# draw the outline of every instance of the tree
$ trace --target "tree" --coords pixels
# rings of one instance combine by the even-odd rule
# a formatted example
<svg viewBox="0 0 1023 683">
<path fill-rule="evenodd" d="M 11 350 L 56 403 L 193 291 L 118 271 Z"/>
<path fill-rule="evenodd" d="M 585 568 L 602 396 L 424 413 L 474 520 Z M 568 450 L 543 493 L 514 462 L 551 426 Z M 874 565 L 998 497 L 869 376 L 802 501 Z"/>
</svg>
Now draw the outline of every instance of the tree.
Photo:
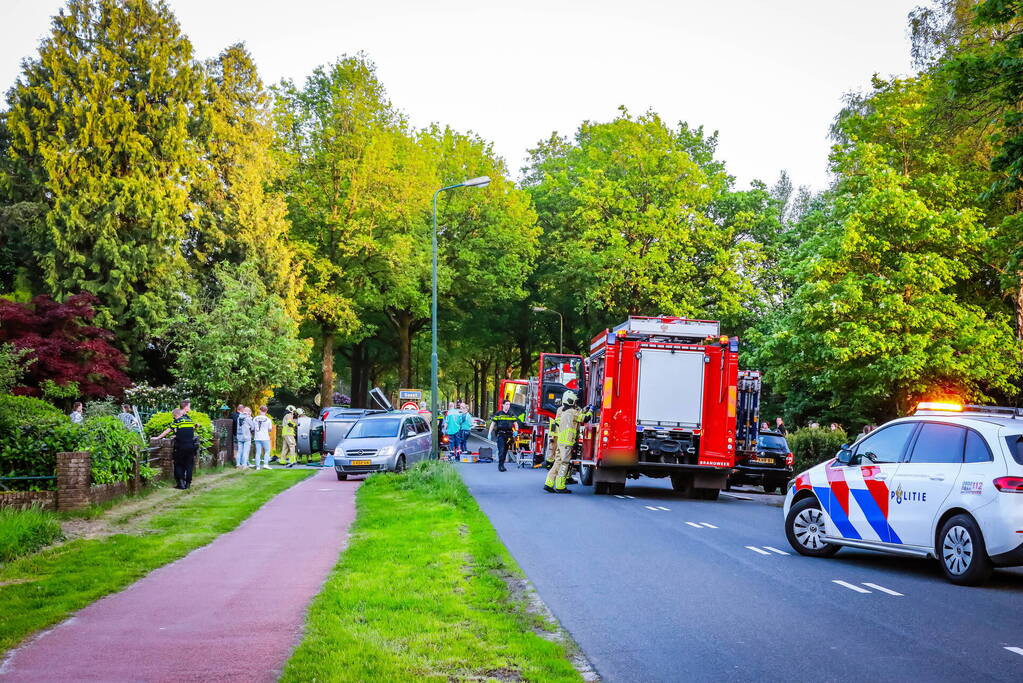
<svg viewBox="0 0 1023 683">
<path fill-rule="evenodd" d="M 631 314 L 673 314 L 693 316 L 719 316 L 737 313 L 754 295 L 751 273 L 756 267 L 756 244 L 737 238 L 736 225 L 715 222 L 714 205 L 732 182 L 714 156 L 716 139 L 684 124 L 672 129 L 653 111 L 634 118 L 624 111 L 610 123 L 583 122 L 572 141 L 554 136 L 534 149 L 525 182 L 536 204 L 547 249 L 540 288 L 554 296 L 550 308 L 579 315 L 584 329 L 591 330 Z"/>
<path fill-rule="evenodd" d="M 29 361 L 19 385 L 12 392 L 18 394 L 40 397 L 44 384 L 51 382 L 58 386 L 77 384 L 80 396 L 88 398 L 101 398 L 109 395 L 119 397 L 130 382 L 124 372 L 126 357 L 111 344 L 113 333 L 90 324 L 96 316 L 96 297 L 90 294 L 76 294 L 60 304 L 45 295 L 36 296 L 28 305 L 0 299 L 0 345 L 7 342 L 16 349 L 27 350 L 23 359 Z"/>
<path fill-rule="evenodd" d="M 361 329 L 354 302 L 359 281 L 357 267 L 365 253 L 377 251 L 376 232 L 382 225 L 408 222 L 421 208 L 420 191 L 396 151 L 405 124 L 392 108 L 375 73 L 375 66 L 363 56 L 343 57 L 329 66 L 316 68 L 301 89 L 288 80 L 277 89 L 276 126 L 291 167 L 287 181 L 289 216 L 303 265 L 306 284 L 302 292 L 303 313 L 318 326 L 322 359 L 320 392 L 322 405 L 329 405 L 334 391 L 334 354 L 338 334 L 357 341 L 370 332 Z"/>
<path fill-rule="evenodd" d="M 32 202 L 46 206 L 44 218 L 23 225 L 35 231 L 26 242 L 32 246 L 36 285 L 60 298 L 82 290 L 96 295 L 97 324 L 117 328 L 121 345 L 139 351 L 147 336 L 160 329 L 169 309 L 176 308 L 189 280 L 181 251 L 193 205 L 189 199 L 189 180 L 196 176 L 197 152 L 190 133 L 195 105 L 201 98 L 201 75 L 192 58 L 192 49 L 165 3 L 145 0 L 71 0 L 54 19 L 51 34 L 42 41 L 38 56 L 24 61 L 22 74 L 8 95 L 9 110 L 4 114 L 7 142 L 5 149 L 6 193 L 13 202 Z"/>
<path fill-rule="evenodd" d="M 919 109 L 918 91 L 899 83 L 876 94 L 866 115 L 851 116 L 844 124 L 850 141 L 835 152 L 832 163 L 839 179 L 826 205 L 809 217 L 818 227 L 787 264 L 795 280 L 801 283 L 760 350 L 758 360 L 768 370 L 765 381 L 786 398 L 786 412 L 792 415 L 872 421 L 906 413 L 914 401 L 933 395 L 984 401 L 994 391 L 1011 391 L 1020 358 L 1005 312 L 971 299 L 964 285 L 981 273 L 986 233 L 968 178 L 935 146 L 907 161 L 907 148 L 924 144 L 912 114 Z M 884 122 L 883 128 L 905 138 L 902 145 L 860 141 L 857 136 Z"/>
<path fill-rule="evenodd" d="M 25 357 L 31 353 L 31 349 L 17 348 L 11 343 L 0 344 L 0 394 L 11 392 L 13 388 L 19 384 L 27 368 L 32 363 L 31 359 L 26 360 Z"/>
<path fill-rule="evenodd" d="M 193 314 L 186 337 L 182 340 L 176 368 L 182 384 L 201 405 L 218 406 L 224 400 L 229 405 L 265 401 L 271 388 L 282 387 L 297 391 L 307 380 L 306 365 L 312 341 L 298 338 L 298 324 L 288 313 L 281 298 L 268 290 L 259 276 L 257 264 L 246 264 L 240 267 L 218 266 L 216 275 L 223 292 L 217 297 L 203 302 Z"/>
<path fill-rule="evenodd" d="M 240 264 L 249 262 L 269 291 L 279 296 L 290 314 L 297 314 L 297 298 L 300 281 L 294 250 L 290 243 L 286 201 L 279 189 L 272 189 L 286 173 L 280 155 L 276 153 L 270 101 L 250 55 L 242 44 L 234 44 L 207 63 L 201 133 L 197 137 L 204 144 L 205 174 L 193 187 L 194 202 L 200 210 L 187 243 L 189 262 L 214 296 L 221 288 L 212 278 L 218 263 Z"/>
</svg>

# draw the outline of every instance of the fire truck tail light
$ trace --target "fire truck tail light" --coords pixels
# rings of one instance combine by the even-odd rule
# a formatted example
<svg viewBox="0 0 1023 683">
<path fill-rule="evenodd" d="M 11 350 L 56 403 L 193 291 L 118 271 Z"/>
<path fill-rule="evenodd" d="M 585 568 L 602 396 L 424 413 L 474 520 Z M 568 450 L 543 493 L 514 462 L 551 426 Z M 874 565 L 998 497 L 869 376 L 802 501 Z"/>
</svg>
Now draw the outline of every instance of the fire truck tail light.
<svg viewBox="0 0 1023 683">
<path fill-rule="evenodd" d="M 613 393 L 613 377 L 608 377 L 604 380 L 602 408 L 606 409 L 610 409 Z"/>
<path fill-rule="evenodd" d="M 994 485 L 998 491 L 1012 493 L 1023 493 L 1023 477 L 1010 476 L 998 477 L 993 481 Z"/>
<path fill-rule="evenodd" d="M 791 468 L 794 464 L 794 453 L 790 452 L 786 454 L 786 466 Z"/>
<path fill-rule="evenodd" d="M 736 416 L 737 392 L 737 387 L 733 385 L 728 388 L 728 417 L 732 418 Z"/>
<path fill-rule="evenodd" d="M 728 345 L 729 340 L 728 336 L 724 335 L 723 335 L 719 337 L 720 344 L 724 345 Z"/>
</svg>

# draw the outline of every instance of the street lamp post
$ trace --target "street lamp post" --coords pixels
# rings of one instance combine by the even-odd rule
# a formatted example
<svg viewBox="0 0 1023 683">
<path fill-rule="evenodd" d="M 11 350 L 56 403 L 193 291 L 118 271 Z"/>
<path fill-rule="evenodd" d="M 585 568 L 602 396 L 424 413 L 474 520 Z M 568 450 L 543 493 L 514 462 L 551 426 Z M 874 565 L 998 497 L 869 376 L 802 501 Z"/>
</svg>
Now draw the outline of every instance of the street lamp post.
<svg viewBox="0 0 1023 683">
<path fill-rule="evenodd" d="M 556 314 L 559 318 L 559 353 L 563 353 L 563 317 L 561 313 L 545 307 L 543 306 L 533 306 L 532 309 L 535 312 L 547 312 Z"/>
<path fill-rule="evenodd" d="M 431 454 L 434 459 L 439 458 L 437 419 L 439 415 L 438 396 L 438 333 L 437 329 L 438 273 L 438 242 L 437 219 L 437 197 L 442 192 L 462 187 L 485 187 L 491 182 L 489 176 L 482 176 L 467 180 L 457 184 L 440 188 L 434 193 L 432 203 L 433 208 L 432 219 L 432 295 L 431 318 L 431 420 L 435 423 L 431 425 L 432 439 Z"/>
</svg>

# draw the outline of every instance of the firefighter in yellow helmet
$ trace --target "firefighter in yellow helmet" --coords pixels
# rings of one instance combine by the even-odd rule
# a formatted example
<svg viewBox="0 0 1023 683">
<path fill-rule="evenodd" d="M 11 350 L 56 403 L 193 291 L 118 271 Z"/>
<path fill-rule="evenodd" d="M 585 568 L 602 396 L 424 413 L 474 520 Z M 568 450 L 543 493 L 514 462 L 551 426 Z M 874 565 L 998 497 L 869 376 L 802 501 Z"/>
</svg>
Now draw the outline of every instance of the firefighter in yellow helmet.
<svg viewBox="0 0 1023 683">
<path fill-rule="evenodd" d="M 544 486 L 545 491 L 555 493 L 572 493 L 566 486 L 571 464 L 571 456 L 577 440 L 579 425 L 585 421 L 589 414 L 580 410 L 577 405 L 577 395 L 571 391 L 566 391 L 562 398 L 562 403 L 557 420 L 558 424 L 556 434 L 552 432 L 552 437 L 557 439 L 557 449 L 553 465 L 549 473 Z"/>
</svg>

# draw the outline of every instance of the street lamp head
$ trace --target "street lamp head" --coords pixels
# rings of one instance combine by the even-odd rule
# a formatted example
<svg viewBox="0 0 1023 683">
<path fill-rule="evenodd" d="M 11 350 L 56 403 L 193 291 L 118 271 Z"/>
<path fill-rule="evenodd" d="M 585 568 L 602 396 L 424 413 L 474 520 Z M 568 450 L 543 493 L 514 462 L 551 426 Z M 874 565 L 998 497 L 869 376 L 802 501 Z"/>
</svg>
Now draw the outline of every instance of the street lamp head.
<svg viewBox="0 0 1023 683">
<path fill-rule="evenodd" d="M 533 306 L 531 311 L 538 312 L 544 312 L 548 310 L 546 307 L 540 306 Z"/>
<path fill-rule="evenodd" d="M 484 187 L 490 184 L 491 180 L 489 176 L 479 176 L 481 177 L 472 178 L 467 180 L 462 183 L 463 186 L 468 187 Z"/>
</svg>

